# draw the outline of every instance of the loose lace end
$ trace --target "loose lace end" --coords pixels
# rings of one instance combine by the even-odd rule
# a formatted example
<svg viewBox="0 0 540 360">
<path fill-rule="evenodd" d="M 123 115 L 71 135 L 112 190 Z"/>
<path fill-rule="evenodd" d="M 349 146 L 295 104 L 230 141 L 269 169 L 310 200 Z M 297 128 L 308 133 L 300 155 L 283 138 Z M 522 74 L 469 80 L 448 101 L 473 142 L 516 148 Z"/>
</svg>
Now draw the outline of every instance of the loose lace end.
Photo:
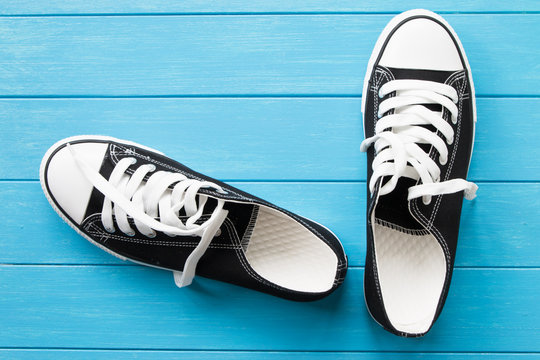
<svg viewBox="0 0 540 360">
<path fill-rule="evenodd" d="M 228 210 L 222 210 L 208 228 L 204 230 L 203 234 L 199 243 L 192 252 L 191 252 L 186 261 L 182 272 L 178 271 L 173 271 L 175 284 L 180 288 L 188 286 L 191 284 L 195 275 L 196 269 L 198 262 L 207 249 L 218 230 L 225 220 L 228 214 Z"/>
<path fill-rule="evenodd" d="M 173 273 L 174 277 L 174 281 L 177 287 L 181 288 L 184 287 L 188 286 L 192 283 L 193 277 L 188 277 L 184 276 L 184 273 L 179 271 L 174 271 Z"/>
<path fill-rule="evenodd" d="M 464 197 L 468 200 L 473 200 L 475 197 L 476 199 L 476 191 L 478 190 L 478 186 L 477 185 L 473 183 L 468 183 L 470 184 L 468 188 L 464 190 Z"/>
<path fill-rule="evenodd" d="M 467 181 L 463 179 L 453 179 L 438 183 L 423 184 L 410 187 L 408 191 L 408 201 L 424 196 L 435 196 L 456 193 L 464 190 L 464 196 L 467 200 L 471 200 L 475 198 L 478 187 L 476 184 Z"/>
</svg>

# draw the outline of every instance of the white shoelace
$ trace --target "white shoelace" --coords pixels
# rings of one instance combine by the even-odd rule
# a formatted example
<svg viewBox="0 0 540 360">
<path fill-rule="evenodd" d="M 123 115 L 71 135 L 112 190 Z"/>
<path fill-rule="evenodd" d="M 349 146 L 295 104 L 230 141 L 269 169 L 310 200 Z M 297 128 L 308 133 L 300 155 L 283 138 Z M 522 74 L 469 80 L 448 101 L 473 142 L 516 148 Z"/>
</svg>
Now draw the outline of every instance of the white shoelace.
<svg viewBox="0 0 540 360">
<path fill-rule="evenodd" d="M 200 241 L 188 257 L 186 261 L 182 272 L 174 271 L 175 284 L 179 287 L 189 286 L 194 278 L 197 264 L 209 245 L 227 216 L 228 211 L 223 209 L 225 201 L 217 198 L 217 204 L 209 219 L 200 224 L 195 224 L 201 217 L 208 197 L 197 192 L 203 188 L 211 188 L 223 193 L 225 192 L 220 186 L 211 182 L 189 179 L 182 174 L 163 171 L 154 172 L 143 185 L 143 180 L 146 175 L 155 171 L 155 166 L 151 164 L 144 164 L 138 167 L 131 176 L 125 173 L 129 166 L 136 163 L 136 158 L 123 158 L 115 166 L 108 181 L 95 170 L 68 144 L 69 149 L 77 165 L 90 183 L 105 196 L 101 216 L 101 221 L 108 232 L 115 232 L 113 213 L 120 231 L 130 236 L 134 236 L 135 232 L 131 227 L 128 220 L 128 215 L 132 217 L 137 230 L 146 236 L 151 238 L 156 236 L 156 230 L 171 236 L 182 235 L 196 235 L 201 237 Z M 179 217 L 179 212 L 183 207 L 188 218 L 184 224 Z M 168 188 L 173 185 L 172 191 Z"/>
<path fill-rule="evenodd" d="M 406 177 L 415 180 L 421 180 L 421 184 L 410 187 L 408 191 L 408 201 L 422 196 L 424 204 L 429 204 L 432 196 L 459 192 L 464 191 L 464 197 L 470 200 L 476 196 L 477 185 L 462 179 L 455 179 L 440 181 L 440 167 L 418 144 L 428 144 L 433 146 L 439 154 L 438 162 L 444 166 L 448 160 L 448 151 L 447 144 L 451 145 L 454 140 L 454 131 L 452 127 L 442 116 L 440 112 L 430 110 L 423 104 L 433 104 L 440 105 L 450 112 L 452 124 L 457 124 L 458 109 L 456 105 L 458 98 L 457 90 L 448 85 L 430 81 L 416 80 L 393 80 L 383 85 L 379 91 L 380 99 L 395 91 L 397 95 L 380 102 L 378 114 L 379 119 L 376 124 L 375 135 L 364 140 L 361 145 L 361 151 L 365 152 L 374 143 L 376 155 L 372 164 L 373 174 L 370 180 L 369 187 L 372 194 L 378 179 L 387 176 L 392 176 L 379 190 L 379 195 L 385 195 L 393 191 L 400 177 Z M 446 142 L 435 132 L 428 130 L 425 125 L 432 125 L 444 138 Z M 393 109 L 394 114 L 382 115 Z"/>
</svg>

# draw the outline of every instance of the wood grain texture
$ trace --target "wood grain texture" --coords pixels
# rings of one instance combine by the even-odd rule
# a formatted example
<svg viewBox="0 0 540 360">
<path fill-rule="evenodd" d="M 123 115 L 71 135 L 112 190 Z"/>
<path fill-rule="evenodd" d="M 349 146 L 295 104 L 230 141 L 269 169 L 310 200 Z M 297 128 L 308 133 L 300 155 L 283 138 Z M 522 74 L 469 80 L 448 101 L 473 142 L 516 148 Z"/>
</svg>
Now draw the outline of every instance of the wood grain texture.
<svg viewBox="0 0 540 360">
<path fill-rule="evenodd" d="M 355 15 L 293 15 L 281 16 L 265 15 L 261 16 L 146 16 L 110 17 L 106 16 L 64 17 L 5 17 L 0 20 L 0 57 L 5 65 L 0 68 L 0 96 L 108 96 L 235 95 L 243 94 L 260 95 L 360 95 L 367 61 L 378 35 L 392 15 L 359 16 Z M 445 16 L 460 35 L 474 72 L 477 95 L 540 95 L 537 66 L 540 59 L 540 14 L 517 15 L 489 14 L 467 15 L 458 14 Z"/>
<path fill-rule="evenodd" d="M 535 0 L 507 1 L 480 0 L 443 2 L 436 0 L 387 1 L 325 0 L 273 1 L 250 0 L 204 1 L 124 0 L 64 1 L 4 0 L 0 5 L 0 205 L 0 359 L 228 359 L 465 360 L 540 360 L 540 250 L 537 239 L 540 228 L 540 149 L 539 135 L 540 78 L 540 2 Z M 442 12 L 459 34 L 471 62 L 477 91 L 479 120 L 470 177 L 480 184 L 477 200 L 464 203 L 455 273 L 447 304 L 433 331 L 422 339 L 401 339 L 383 331 L 369 316 L 364 305 L 362 283 L 365 248 L 365 156 L 358 151 L 362 136 L 360 95 L 366 63 L 378 34 L 393 14 L 416 6 Z M 342 239 L 352 267 L 342 289 L 323 301 L 305 304 L 288 301 L 199 277 L 189 289 L 176 289 L 170 273 L 122 262 L 85 241 L 60 220 L 47 203 L 37 181 L 39 161 L 47 148 L 60 138 L 83 133 L 110 135 L 149 145 L 198 170 L 320 222 L 332 229 Z"/>
<path fill-rule="evenodd" d="M 366 158 L 358 149 L 363 136 L 360 98 L 221 98 L 190 99 L 0 99 L 0 139 L 3 154 L 0 158 L 0 179 L 37 179 L 39 163 L 47 148 L 62 138 L 78 134 L 103 134 L 131 140 L 159 149 L 171 157 L 196 170 L 218 179 L 239 180 L 366 180 Z M 527 160 L 540 158 L 540 143 L 533 134 L 538 134 L 540 99 L 497 99 L 478 99 L 478 120 L 474 151 L 469 178 L 476 180 L 494 181 L 540 180 L 540 162 Z"/>
<path fill-rule="evenodd" d="M 450 294 L 444 311 L 429 336 L 416 340 L 396 337 L 379 327 L 369 316 L 364 305 L 362 286 L 363 269 L 351 269 L 342 288 L 326 299 L 312 303 L 301 303 L 284 300 L 246 289 L 206 279 L 197 279 L 196 283 L 185 289 L 176 289 L 170 272 L 136 266 L 124 267 L 112 266 L 0 266 L 1 283 L 0 314 L 2 321 L 0 347 L 50 347 L 123 349 L 188 349 L 271 350 L 413 351 L 464 352 L 475 351 L 494 352 L 507 351 L 540 352 L 540 313 L 537 306 L 540 290 L 536 285 L 540 280 L 540 269 L 505 270 L 501 269 L 456 269 Z"/>
<path fill-rule="evenodd" d="M 540 184 L 481 183 L 476 201 L 464 203 L 456 265 L 470 267 L 540 267 L 540 248 L 537 241 L 540 225 L 537 220 L 540 203 Z M 131 264 L 119 260 L 89 243 L 68 227 L 50 207 L 42 193 L 38 183 L 5 183 L 0 183 L 0 203 L 6 204 L 0 209 L 0 217 L 5 219 L 0 231 L 0 264 Z M 351 266 L 364 266 L 365 251 L 365 183 L 233 183 L 231 184 L 321 223 L 330 228 L 343 242 Z M 25 239 L 17 239 L 22 231 Z"/>
<path fill-rule="evenodd" d="M 450 2 L 444 2 L 437 0 L 410 0 L 405 3 L 399 0 L 371 1 L 340 0 L 331 2 L 324 0 L 277 1 L 247 0 L 207 1 L 190 0 L 178 2 L 172 2 L 164 0 L 119 0 L 115 1 L 101 0 L 88 1 L 80 0 L 69 1 L 61 0 L 51 0 L 44 3 L 31 0 L 4 0 L 0 7 L 0 14 L 9 15 L 52 14 L 165 14 L 177 13 L 181 14 L 214 13 L 222 14 L 227 13 L 300 13 L 321 12 L 325 13 L 340 12 L 356 12 L 360 13 L 383 12 L 390 12 L 395 13 L 415 8 L 425 8 L 440 12 L 529 12 L 540 11 L 540 6 L 538 2 L 533 0 L 523 0 L 511 2 L 498 0 L 477 0 L 473 1 L 465 0 L 458 0 Z"/>
<path fill-rule="evenodd" d="M 467 353 L 463 354 L 449 353 L 430 353 L 366 352 L 287 352 L 265 351 L 186 351 L 124 350 L 73 350 L 59 349 L 55 350 L 31 349 L 0 349 L 0 358 L 27 360 L 35 359 L 40 360 L 68 360 L 81 359 L 108 360 L 112 359 L 119 360 L 160 360 L 164 359 L 175 360 L 250 360 L 254 359 L 267 360 L 377 360 L 385 359 L 400 360 L 441 360 L 445 359 L 458 360 L 535 360 L 540 358 L 540 354 L 508 353 L 491 354 L 487 353 Z"/>
</svg>

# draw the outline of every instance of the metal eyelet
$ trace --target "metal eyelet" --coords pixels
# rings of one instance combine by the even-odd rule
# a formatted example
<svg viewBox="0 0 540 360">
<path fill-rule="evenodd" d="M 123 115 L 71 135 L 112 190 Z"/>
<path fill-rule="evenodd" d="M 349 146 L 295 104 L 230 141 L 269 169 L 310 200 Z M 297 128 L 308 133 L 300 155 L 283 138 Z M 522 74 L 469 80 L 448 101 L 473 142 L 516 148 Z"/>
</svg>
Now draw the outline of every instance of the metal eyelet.
<svg viewBox="0 0 540 360">
<path fill-rule="evenodd" d="M 450 137 L 452 138 L 446 140 L 446 141 L 448 145 L 452 145 L 454 141 L 454 137 Z"/>
<path fill-rule="evenodd" d="M 155 238 L 157 234 L 154 230 L 152 233 L 146 234 L 144 235 L 147 236 L 149 238 Z"/>
</svg>

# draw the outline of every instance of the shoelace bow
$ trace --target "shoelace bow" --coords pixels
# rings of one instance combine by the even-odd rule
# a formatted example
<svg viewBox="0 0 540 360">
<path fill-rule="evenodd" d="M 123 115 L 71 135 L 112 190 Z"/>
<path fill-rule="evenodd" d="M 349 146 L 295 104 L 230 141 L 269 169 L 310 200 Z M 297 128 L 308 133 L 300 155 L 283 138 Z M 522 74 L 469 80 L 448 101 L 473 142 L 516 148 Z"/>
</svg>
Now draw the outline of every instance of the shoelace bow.
<svg viewBox="0 0 540 360">
<path fill-rule="evenodd" d="M 195 223 L 201 218 L 208 196 L 197 193 L 203 188 L 209 188 L 224 193 L 223 189 L 218 185 L 211 182 L 189 179 L 182 174 L 164 171 L 154 172 L 156 168 L 151 164 L 143 164 L 136 169 L 131 176 L 126 173 L 127 169 L 138 161 L 134 158 L 123 158 L 115 166 L 108 180 L 95 170 L 68 144 L 69 149 L 77 165 L 90 183 L 105 196 L 101 216 L 102 224 L 108 232 L 115 232 L 113 214 L 120 231 L 130 236 L 134 236 L 135 232 L 128 220 L 128 215 L 132 218 L 138 231 L 144 235 L 151 238 L 156 236 L 156 231 L 162 232 L 170 236 L 183 235 L 196 235 L 201 237 L 200 241 L 187 258 L 182 272 L 174 271 L 175 285 L 182 287 L 190 285 L 194 277 L 197 264 L 209 245 L 227 216 L 228 211 L 223 209 L 225 201 L 217 198 L 217 204 L 210 217 L 200 224 Z M 179 211 L 183 208 L 188 217 L 184 224 L 179 217 Z M 147 181 L 143 184 L 145 176 L 152 172 Z"/>
<path fill-rule="evenodd" d="M 420 180 L 420 184 L 410 187 L 408 191 L 408 201 L 422 196 L 424 204 L 429 204 L 432 196 L 459 192 L 464 191 L 464 197 L 470 200 L 476 196 L 477 185 L 462 179 L 455 179 L 440 181 L 440 167 L 418 144 L 431 144 L 437 151 L 439 155 L 438 162 L 444 166 L 448 160 L 448 151 L 447 144 L 451 145 L 454 140 L 454 131 L 452 127 L 438 112 L 428 109 L 424 104 L 437 104 L 450 111 L 452 124 L 457 124 L 458 109 L 456 104 L 458 100 L 458 95 L 455 89 L 448 85 L 430 81 L 418 80 L 393 80 L 383 85 L 379 91 L 379 97 L 382 98 L 395 91 L 397 96 L 387 98 L 380 103 L 375 131 L 375 135 L 364 140 L 361 145 L 361 151 L 365 152 L 374 143 L 376 155 L 372 164 L 373 173 L 369 185 L 372 194 L 378 180 L 387 176 L 392 176 L 379 190 L 379 194 L 384 195 L 393 191 L 400 177 L 406 177 L 415 180 Z M 426 124 L 433 126 L 442 136 L 426 128 Z M 383 115 L 391 110 L 395 111 L 391 114 Z"/>
</svg>

